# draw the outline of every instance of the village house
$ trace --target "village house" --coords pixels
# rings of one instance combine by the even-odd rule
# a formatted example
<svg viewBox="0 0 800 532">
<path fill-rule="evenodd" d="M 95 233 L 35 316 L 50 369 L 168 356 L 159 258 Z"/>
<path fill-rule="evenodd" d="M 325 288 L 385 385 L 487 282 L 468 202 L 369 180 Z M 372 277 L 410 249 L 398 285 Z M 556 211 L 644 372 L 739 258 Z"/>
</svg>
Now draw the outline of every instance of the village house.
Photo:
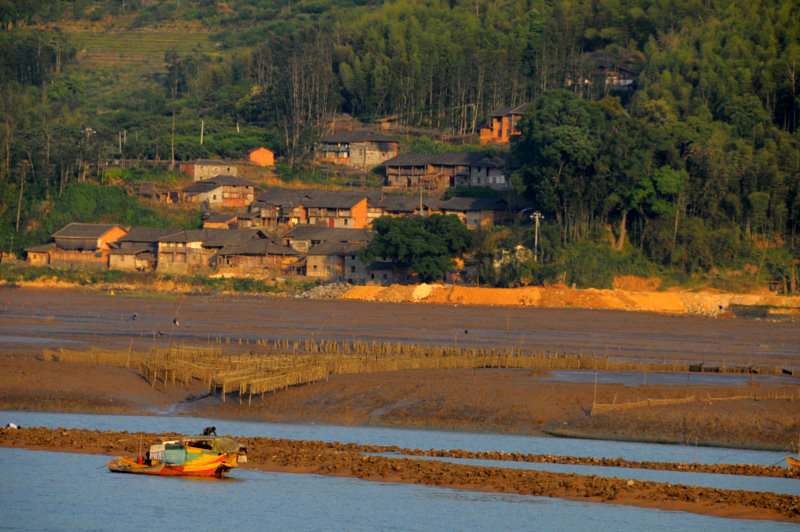
<svg viewBox="0 0 800 532">
<path fill-rule="evenodd" d="M 239 216 L 233 213 L 217 213 L 209 212 L 204 214 L 202 229 L 233 229 L 237 228 Z"/>
<path fill-rule="evenodd" d="M 321 138 L 317 143 L 315 149 L 315 156 L 317 160 L 364 169 L 372 168 L 397 155 L 399 142 L 391 138 L 375 134 L 365 130 L 357 131 L 341 131 Z"/>
<path fill-rule="evenodd" d="M 508 143 L 514 135 L 520 134 L 519 123 L 528 105 L 527 103 L 516 107 L 503 107 L 496 109 L 489 114 L 490 123 L 488 128 L 481 128 L 480 133 L 480 144 L 495 144 Z"/>
<path fill-rule="evenodd" d="M 180 164 L 180 171 L 185 174 L 190 176 L 194 182 L 203 181 L 222 175 L 238 176 L 238 165 L 234 162 L 218 160 L 203 160 L 199 159 Z"/>
<path fill-rule="evenodd" d="M 159 239 L 181 231 L 181 229 L 170 228 L 137 227 L 131 229 L 128 233 L 116 241 L 115 248 L 109 254 L 109 269 L 115 269 L 131 271 L 150 271 L 155 269 L 156 265 Z"/>
<path fill-rule="evenodd" d="M 366 246 L 366 243 L 350 243 L 331 241 L 326 241 L 313 246 L 306 254 L 306 276 L 331 281 L 354 283 L 363 282 L 367 277 L 366 266 L 358 259 L 358 254 L 362 248 Z"/>
<path fill-rule="evenodd" d="M 167 273 L 187 273 L 197 270 L 214 270 L 217 266 L 217 253 L 226 246 L 244 243 L 250 240 L 262 238 L 268 239 L 264 233 L 256 229 L 201 229 L 197 230 L 185 230 L 159 239 L 158 244 L 157 271 Z"/>
<path fill-rule="evenodd" d="M 250 207 L 250 214 L 260 221 L 260 225 L 267 228 L 280 229 L 286 229 L 301 224 L 306 224 L 308 219 L 305 204 L 311 196 L 318 191 L 311 189 L 276 188 L 268 188 L 264 193 L 257 197 Z"/>
<path fill-rule="evenodd" d="M 203 229 L 244 229 L 255 228 L 258 224 L 254 221 L 254 217 L 251 213 L 242 212 L 222 213 L 206 212 L 203 216 Z"/>
<path fill-rule="evenodd" d="M 307 224 L 346 228 L 364 228 L 368 225 L 367 208 L 367 193 L 360 192 L 308 189 L 293 189 L 273 188 L 260 195 L 251 206 L 251 214 L 260 219 L 263 227 L 286 229 L 294 226 Z"/>
<path fill-rule="evenodd" d="M 283 236 L 283 240 L 284 244 L 302 253 L 307 253 L 312 247 L 321 243 L 328 242 L 355 244 L 365 244 L 369 242 L 371 238 L 371 232 L 365 229 L 351 229 L 331 228 L 323 226 L 309 225 L 302 225 L 296 227 Z"/>
<path fill-rule="evenodd" d="M 512 217 L 506 201 L 501 199 L 483 198 L 454 197 L 438 203 L 438 212 L 445 215 L 455 214 L 466 226 L 472 228 L 492 224 L 498 224 L 506 221 Z"/>
<path fill-rule="evenodd" d="M 452 152 L 438 154 L 402 154 L 383 162 L 386 169 L 386 184 L 389 188 L 424 190 L 430 193 L 443 190 L 454 186 L 485 186 L 498 189 L 508 188 L 508 181 L 505 174 L 505 160 L 484 152 Z"/>
<path fill-rule="evenodd" d="M 114 243 L 127 233 L 123 228 L 115 224 L 71 223 L 52 235 L 53 242 L 41 246 L 37 246 L 26 249 L 28 261 L 31 265 L 49 265 L 74 268 L 94 268 L 107 269 L 109 264 L 109 254 L 114 247 Z"/>
<path fill-rule="evenodd" d="M 391 285 L 394 284 L 405 284 L 415 280 L 415 276 L 409 275 L 407 268 L 397 268 L 393 263 L 385 261 L 375 261 L 366 266 L 366 276 L 362 282 L 366 284 Z"/>
<path fill-rule="evenodd" d="M 343 228 L 362 229 L 367 227 L 367 195 L 362 192 L 332 191 L 319 191 L 304 202 L 307 209 L 308 224 L 315 225 L 324 225 L 331 228 Z"/>
<path fill-rule="evenodd" d="M 207 202 L 210 206 L 233 207 L 247 207 L 253 202 L 255 193 L 255 183 L 229 175 L 222 175 L 195 183 L 181 190 L 180 197 L 182 202 L 202 203 Z"/>
<path fill-rule="evenodd" d="M 370 226 L 374 220 L 383 216 L 390 216 L 394 217 L 407 216 L 413 216 L 421 213 L 420 205 L 422 200 L 416 196 L 389 194 L 383 194 L 378 197 L 369 199 L 368 204 L 368 218 Z"/>
<path fill-rule="evenodd" d="M 302 261 L 302 254 L 289 247 L 277 244 L 265 238 L 249 239 L 239 243 L 225 245 L 217 254 L 217 269 L 222 272 L 230 272 L 259 274 L 265 271 L 278 275 L 289 274 L 301 274 L 300 269 Z"/>
<path fill-rule="evenodd" d="M 249 151 L 247 158 L 248 162 L 261 166 L 270 166 L 274 165 L 274 152 L 264 147 L 259 147 Z"/>
</svg>

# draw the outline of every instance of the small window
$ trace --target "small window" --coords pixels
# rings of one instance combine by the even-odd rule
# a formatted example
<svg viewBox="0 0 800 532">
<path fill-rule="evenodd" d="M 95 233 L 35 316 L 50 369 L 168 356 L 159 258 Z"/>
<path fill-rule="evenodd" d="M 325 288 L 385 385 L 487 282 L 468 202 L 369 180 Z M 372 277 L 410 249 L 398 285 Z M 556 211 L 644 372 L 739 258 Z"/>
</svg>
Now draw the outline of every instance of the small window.
<svg viewBox="0 0 800 532">
<path fill-rule="evenodd" d="M 317 271 L 318 268 L 316 264 L 315 263 L 312 267 L 313 272 L 314 271 Z"/>
<path fill-rule="evenodd" d="M 351 266 L 351 273 L 355 273 L 356 272 L 356 268 L 355 266 Z"/>
<path fill-rule="evenodd" d="M 348 225 L 348 219 L 345 218 L 344 221 L 344 225 Z"/>
</svg>

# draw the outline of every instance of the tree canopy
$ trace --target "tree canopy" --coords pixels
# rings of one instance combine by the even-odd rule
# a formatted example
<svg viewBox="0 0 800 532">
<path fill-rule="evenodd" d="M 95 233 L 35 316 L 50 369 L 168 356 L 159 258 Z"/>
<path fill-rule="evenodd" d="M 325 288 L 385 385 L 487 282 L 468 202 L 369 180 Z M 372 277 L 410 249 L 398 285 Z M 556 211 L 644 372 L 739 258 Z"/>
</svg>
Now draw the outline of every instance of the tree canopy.
<svg viewBox="0 0 800 532">
<path fill-rule="evenodd" d="M 392 262 L 398 269 L 408 269 L 410 273 L 418 274 L 422 281 L 429 282 L 444 279 L 447 272 L 455 268 L 454 258 L 459 257 L 472 247 L 472 232 L 454 215 L 433 214 L 427 217 L 380 217 L 373 222 L 374 237 L 360 255 L 361 260 L 368 263 L 378 259 Z"/>
</svg>

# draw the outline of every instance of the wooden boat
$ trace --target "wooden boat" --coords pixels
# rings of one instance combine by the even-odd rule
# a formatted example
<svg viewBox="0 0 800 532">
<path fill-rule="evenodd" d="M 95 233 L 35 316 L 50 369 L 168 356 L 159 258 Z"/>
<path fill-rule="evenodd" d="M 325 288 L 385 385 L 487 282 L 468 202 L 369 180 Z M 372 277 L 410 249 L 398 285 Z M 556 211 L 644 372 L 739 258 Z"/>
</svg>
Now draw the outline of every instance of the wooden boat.
<svg viewBox="0 0 800 532">
<path fill-rule="evenodd" d="M 786 460 L 790 467 L 800 470 L 800 460 L 791 457 L 787 457 Z"/>
<path fill-rule="evenodd" d="M 136 458 L 120 457 L 107 463 L 109 470 L 115 472 L 167 476 L 193 476 L 222 478 L 240 463 L 246 462 L 246 449 L 230 437 L 190 436 L 177 440 L 171 440 L 152 445 L 146 455 Z"/>
</svg>

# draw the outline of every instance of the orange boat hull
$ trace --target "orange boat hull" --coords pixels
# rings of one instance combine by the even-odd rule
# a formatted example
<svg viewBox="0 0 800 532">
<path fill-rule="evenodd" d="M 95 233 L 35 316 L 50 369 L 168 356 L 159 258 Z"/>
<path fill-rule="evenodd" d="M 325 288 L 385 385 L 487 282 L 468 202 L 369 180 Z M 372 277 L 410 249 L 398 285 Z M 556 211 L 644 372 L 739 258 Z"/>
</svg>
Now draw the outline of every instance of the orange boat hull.
<svg viewBox="0 0 800 532">
<path fill-rule="evenodd" d="M 136 460 L 125 457 L 120 457 L 107 463 L 109 470 L 113 472 L 140 474 L 163 476 L 182 476 L 215 477 L 220 478 L 227 474 L 232 469 L 224 461 L 226 455 L 221 455 L 214 460 L 201 464 L 194 464 L 176 465 L 161 463 L 154 465 L 139 464 Z"/>
<path fill-rule="evenodd" d="M 790 467 L 800 470 L 800 460 L 795 459 L 791 457 L 787 457 L 786 460 Z"/>
</svg>

